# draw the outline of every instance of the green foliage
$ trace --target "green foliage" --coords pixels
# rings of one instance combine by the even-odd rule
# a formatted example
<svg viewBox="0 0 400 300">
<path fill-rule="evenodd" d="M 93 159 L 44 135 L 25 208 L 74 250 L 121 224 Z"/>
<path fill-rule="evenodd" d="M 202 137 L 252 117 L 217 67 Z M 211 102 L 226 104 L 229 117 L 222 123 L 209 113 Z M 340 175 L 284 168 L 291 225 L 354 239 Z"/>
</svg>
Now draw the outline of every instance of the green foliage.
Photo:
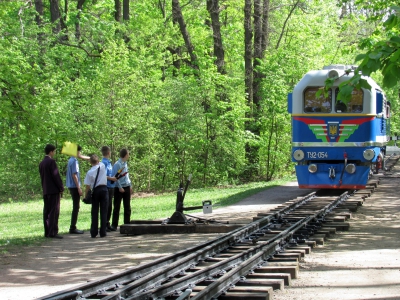
<svg viewBox="0 0 400 300">
<path fill-rule="evenodd" d="M 26 202 L 20 202 L 0 203 L 0 253 L 12 251 L 12 247 L 18 246 L 24 246 L 43 243 L 47 240 L 42 237 L 44 233 L 42 216 L 43 206 L 43 200 L 36 199 Z M 221 207 L 236 203 L 241 200 L 262 191 L 284 183 L 288 180 L 293 180 L 293 178 L 285 178 L 279 181 L 275 181 L 234 186 L 228 186 L 203 189 L 189 189 L 185 197 L 185 206 L 197 206 L 202 205 L 202 201 L 210 199 L 214 208 Z M 176 200 L 176 193 L 170 193 L 148 197 L 132 197 L 132 219 L 141 220 L 147 220 L 166 219 L 172 216 L 175 210 Z M 59 230 L 60 234 L 64 234 L 68 233 L 72 208 L 72 201 L 68 195 L 64 195 L 61 204 L 59 224 Z M 90 228 L 90 205 L 82 205 L 80 209 L 78 223 L 79 228 L 85 230 L 87 235 Z M 123 220 L 123 209 L 121 209 L 120 216 L 120 220 Z"/>
<path fill-rule="evenodd" d="M 390 14 L 387 18 L 387 14 L 386 6 L 380 7 L 381 3 L 377 0 L 375 4 L 377 8 L 381 9 L 380 14 L 376 14 L 370 19 L 375 20 L 380 19 L 385 20 L 382 24 L 382 28 L 377 28 L 374 33 L 370 36 L 362 40 L 359 45 L 361 50 L 365 50 L 365 53 L 358 54 L 354 60 L 359 65 L 354 71 L 352 78 L 347 81 L 340 84 L 340 91 L 338 95 L 338 99 L 346 103 L 350 100 L 353 89 L 357 89 L 364 88 L 369 89 L 371 88 L 367 82 L 362 76 L 370 76 L 374 73 L 381 72 L 382 76 L 382 86 L 387 89 L 394 88 L 399 85 L 400 77 L 400 65 L 399 61 L 400 53 L 400 6 L 390 6 Z M 330 87 L 336 78 L 331 79 L 326 79 L 325 91 Z"/>
<path fill-rule="evenodd" d="M 368 71 L 381 67 L 384 85 L 393 86 L 398 75 L 398 9 L 394 6 L 392 16 L 386 19 L 382 28 L 374 26 L 377 18 L 368 21 L 362 11 L 372 9 L 365 6 L 355 14 L 339 15 L 336 4 L 328 1 L 302 2 L 292 11 L 294 3 L 290 1 L 270 1 L 267 48 L 259 64 L 261 101 L 252 128 L 246 128 L 246 114 L 250 109 L 245 95 L 243 55 L 244 51 L 243 0 L 220 1 L 220 16 L 222 43 L 225 54 L 225 74 L 218 73 L 213 52 L 213 33 L 205 1 L 189 1 L 181 4 L 183 17 L 197 58 L 193 65 L 178 25 L 173 19 L 170 1 L 130 1 L 130 21 L 115 22 L 113 2 L 101 0 L 84 3 L 83 9 L 78 11 L 75 4 L 67 3 L 68 11 L 62 6 L 63 22 L 57 30 L 58 21 L 51 23 L 49 6 L 45 4 L 39 25 L 35 6 L 16 1 L 0 1 L 0 126 L 1 134 L 0 199 L 24 200 L 41 193 L 38 171 L 38 164 L 43 157 L 43 149 L 46 143 L 55 144 L 60 152 L 64 140 L 75 142 L 83 146 L 83 154 L 98 153 L 102 145 L 109 145 L 112 150 L 112 161 L 117 160 L 119 149 L 126 147 L 131 150 L 130 173 L 135 191 L 170 191 L 192 173 L 194 188 L 242 182 L 249 179 L 270 180 L 292 172 L 290 160 L 290 120 L 286 110 L 286 95 L 306 72 L 333 63 L 347 64 L 354 55 L 359 35 L 368 36 L 361 45 L 372 52 L 358 58 L 366 61 L 362 68 Z M 63 178 L 68 157 L 58 154 L 56 159 Z M 257 149 L 251 166 L 246 157 L 246 144 Z M 382 1 L 374 1 L 372 10 L 387 12 Z M 352 82 L 354 86 L 365 87 L 365 80 L 355 77 Z M 81 168 L 83 175 L 90 166 L 82 162 Z M 396 116 L 391 127 L 398 128 Z M 396 102 L 392 102 L 393 109 L 399 106 Z"/>
</svg>

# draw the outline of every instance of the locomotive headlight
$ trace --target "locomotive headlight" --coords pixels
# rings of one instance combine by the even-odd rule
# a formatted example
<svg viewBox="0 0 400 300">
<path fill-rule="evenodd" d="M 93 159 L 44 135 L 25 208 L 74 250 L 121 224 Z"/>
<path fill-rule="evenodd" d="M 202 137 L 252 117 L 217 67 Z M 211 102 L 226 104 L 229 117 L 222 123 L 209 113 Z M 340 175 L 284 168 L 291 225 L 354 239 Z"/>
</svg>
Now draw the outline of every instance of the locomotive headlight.
<svg viewBox="0 0 400 300">
<path fill-rule="evenodd" d="M 350 174 L 354 174 L 356 170 L 356 166 L 353 164 L 347 164 L 345 168 L 346 172 Z"/>
<path fill-rule="evenodd" d="M 315 164 L 310 164 L 308 167 L 309 172 L 312 173 L 316 173 L 317 171 L 317 165 Z"/>
<path fill-rule="evenodd" d="M 363 157 L 367 160 L 372 160 L 375 156 L 375 152 L 371 149 L 366 149 L 363 153 Z"/>
<path fill-rule="evenodd" d="M 328 78 L 333 78 L 337 77 L 338 79 L 339 75 L 338 71 L 334 70 L 330 70 L 327 75 Z"/>
<path fill-rule="evenodd" d="M 293 158 L 298 161 L 302 160 L 304 157 L 304 152 L 302 150 L 298 149 L 296 150 L 295 150 L 293 154 Z"/>
</svg>

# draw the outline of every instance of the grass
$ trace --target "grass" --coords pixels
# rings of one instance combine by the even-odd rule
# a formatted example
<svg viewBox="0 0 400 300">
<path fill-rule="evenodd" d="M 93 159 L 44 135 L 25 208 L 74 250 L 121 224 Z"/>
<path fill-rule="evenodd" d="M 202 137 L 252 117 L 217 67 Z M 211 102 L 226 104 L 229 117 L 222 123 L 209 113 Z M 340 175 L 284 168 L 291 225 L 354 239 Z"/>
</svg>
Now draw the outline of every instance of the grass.
<svg viewBox="0 0 400 300">
<path fill-rule="evenodd" d="M 44 231 L 42 217 L 43 203 L 42 199 L 20 202 L 0 203 L 0 253 L 8 253 L 14 247 L 39 245 L 45 242 L 43 235 Z M 202 201 L 207 200 L 211 200 L 214 208 L 226 206 L 233 204 L 247 197 L 269 188 L 281 185 L 288 181 L 294 180 L 294 177 L 290 177 L 279 180 L 267 182 L 250 183 L 245 185 L 214 188 L 196 189 L 188 189 L 185 197 L 184 204 L 185 207 L 202 205 Z M 132 211 L 131 219 L 142 220 L 166 219 L 170 217 L 175 210 L 176 200 L 176 193 L 171 193 L 167 194 L 141 197 L 133 197 L 131 201 Z M 64 195 L 61 204 L 59 223 L 59 233 L 64 234 L 68 232 L 69 228 L 72 209 L 72 201 L 69 195 Z M 87 231 L 90 227 L 90 205 L 81 202 L 77 228 Z M 120 223 L 123 219 L 123 208 L 121 207 Z M 191 210 L 189 213 L 196 212 Z"/>
</svg>

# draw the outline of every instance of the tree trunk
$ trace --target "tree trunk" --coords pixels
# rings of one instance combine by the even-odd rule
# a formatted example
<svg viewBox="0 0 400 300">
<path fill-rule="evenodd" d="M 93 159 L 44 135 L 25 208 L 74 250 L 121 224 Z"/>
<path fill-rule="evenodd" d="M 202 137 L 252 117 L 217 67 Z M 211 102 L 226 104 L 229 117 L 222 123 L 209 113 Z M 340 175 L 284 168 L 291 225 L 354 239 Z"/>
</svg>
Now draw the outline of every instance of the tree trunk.
<svg viewBox="0 0 400 300">
<path fill-rule="evenodd" d="M 59 7 L 59 1 L 57 0 L 50 0 L 50 7 L 51 23 L 53 23 L 54 24 L 53 29 L 53 33 L 57 34 L 60 33 L 61 29 L 60 18 L 61 20 L 61 15 Z"/>
<path fill-rule="evenodd" d="M 273 116 L 272 119 L 270 126 L 268 137 L 267 150 L 266 170 L 266 180 L 269 181 L 271 180 L 271 170 L 273 152 L 271 148 L 272 148 L 272 143 L 273 133 L 275 129 L 275 116 Z"/>
<path fill-rule="evenodd" d="M 42 28 L 43 24 L 43 20 L 44 10 L 43 1 L 41 0 L 35 0 L 35 8 L 37 13 L 35 17 L 36 24 L 38 25 L 39 29 Z M 43 32 L 39 32 L 38 35 L 38 43 L 40 47 L 40 50 L 41 54 L 44 54 L 46 50 L 43 46 L 43 42 L 45 38 L 45 36 Z"/>
<path fill-rule="evenodd" d="M 67 27 L 66 25 L 68 13 L 69 4 L 68 0 L 64 0 L 64 12 L 63 16 L 61 20 L 61 23 L 62 29 L 66 29 Z"/>
<path fill-rule="evenodd" d="M 179 25 L 181 33 L 185 43 L 188 52 L 190 57 L 191 63 L 192 68 L 197 69 L 198 69 L 197 62 L 196 64 L 197 58 L 197 57 L 195 53 L 194 52 L 194 47 L 191 42 L 189 33 L 188 33 L 185 22 L 183 17 L 179 0 L 172 0 L 172 7 L 173 19 L 177 21 Z"/>
<path fill-rule="evenodd" d="M 278 49 L 282 38 L 284 34 L 286 27 L 287 23 L 294 11 L 298 5 L 300 1 L 301 0 L 297 0 L 296 2 L 291 9 L 288 16 L 287 17 L 284 22 L 281 33 L 278 40 L 276 47 L 276 49 Z"/>
<path fill-rule="evenodd" d="M 117 22 L 121 22 L 122 16 L 122 11 L 121 4 L 120 0 L 114 0 L 115 8 L 115 19 Z"/>
<path fill-rule="evenodd" d="M 217 67 L 218 72 L 222 74 L 226 73 L 225 69 L 224 50 L 222 42 L 221 29 L 219 17 L 220 11 L 219 0 L 207 0 L 207 9 L 210 15 L 212 23 L 213 36 L 214 44 L 214 54 L 216 57 L 215 63 Z"/>
<path fill-rule="evenodd" d="M 35 20 L 37 25 L 40 26 L 42 25 L 43 17 L 43 1 L 41 0 L 35 0 L 35 7 L 37 14 L 36 13 Z"/>
<path fill-rule="evenodd" d="M 159 0 L 158 3 L 158 5 L 162 13 L 163 19 L 167 18 L 166 17 L 165 5 L 166 6 L 165 0 Z"/>
<path fill-rule="evenodd" d="M 245 69 L 245 90 L 247 97 L 248 103 L 250 110 L 246 117 L 249 119 L 246 122 L 246 130 L 253 132 L 254 130 L 254 124 L 253 89 L 253 46 L 252 41 L 253 37 L 252 20 L 252 0 L 245 0 L 244 13 L 244 43 L 245 49 L 244 53 Z M 245 150 L 246 152 L 247 168 L 243 175 L 244 175 L 245 179 L 250 181 L 254 179 L 254 175 L 257 174 L 258 158 L 258 149 L 247 142 Z"/>
<path fill-rule="evenodd" d="M 81 37 L 80 20 L 81 12 L 83 8 L 83 6 L 85 2 L 85 0 L 78 0 L 77 3 L 77 11 L 78 11 L 77 15 L 77 19 L 75 25 L 75 36 L 77 41 L 80 41 Z"/>
<path fill-rule="evenodd" d="M 263 4 L 263 8 L 262 27 L 262 53 L 265 51 L 268 46 L 269 42 L 269 9 L 270 1 L 268 0 L 264 0 Z"/>
<path fill-rule="evenodd" d="M 253 68 L 253 104 L 254 116 L 257 117 L 259 111 L 260 105 L 260 98 L 261 98 L 259 93 L 262 75 L 257 69 L 263 56 L 262 45 L 262 39 L 263 35 L 262 28 L 262 15 L 261 0 L 254 0 L 254 45 Z"/>
<path fill-rule="evenodd" d="M 125 21 L 129 21 L 130 18 L 129 13 L 129 0 L 123 0 L 123 20 Z"/>
<path fill-rule="evenodd" d="M 253 35 L 252 30 L 251 14 L 252 2 L 251 0 L 245 0 L 244 13 L 244 45 L 245 49 L 244 53 L 245 69 L 245 90 L 250 108 L 252 111 L 253 92 L 253 80 L 252 57 L 252 39 Z M 252 116 L 252 112 L 250 113 Z"/>
</svg>

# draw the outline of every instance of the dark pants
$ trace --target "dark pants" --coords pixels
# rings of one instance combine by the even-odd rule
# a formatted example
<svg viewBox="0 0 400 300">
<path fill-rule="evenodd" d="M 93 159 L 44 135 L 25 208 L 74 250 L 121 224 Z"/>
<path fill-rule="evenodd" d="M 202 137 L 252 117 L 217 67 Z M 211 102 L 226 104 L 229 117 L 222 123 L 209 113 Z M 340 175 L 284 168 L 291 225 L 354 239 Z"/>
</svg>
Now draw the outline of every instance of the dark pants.
<svg viewBox="0 0 400 300">
<path fill-rule="evenodd" d="M 131 199 L 130 189 L 129 185 L 128 187 L 123 187 L 123 188 L 125 192 L 121 193 L 118 188 L 114 188 L 114 205 L 112 221 L 112 226 L 117 229 L 119 218 L 120 208 L 121 204 L 121 200 L 123 200 L 124 212 L 124 224 L 128 224 L 130 223 L 131 211 L 130 199 Z"/>
<path fill-rule="evenodd" d="M 100 236 L 102 237 L 106 236 L 107 211 L 108 209 L 108 191 L 106 186 L 99 186 L 94 189 L 92 198 L 91 217 L 91 224 L 90 233 L 92 237 L 96 237 L 99 232 L 99 210 L 100 212 Z"/>
<path fill-rule="evenodd" d="M 107 226 L 111 225 L 110 224 L 110 221 L 112 213 L 112 206 L 113 200 L 112 202 L 114 195 L 114 188 L 108 188 L 108 203 L 107 220 Z"/>
<path fill-rule="evenodd" d="M 77 188 L 69 188 L 70 193 L 73 201 L 73 208 L 71 216 L 71 221 L 70 230 L 73 230 L 77 229 L 76 225 L 77 223 L 78 215 L 80 207 L 80 196 Z"/>
<path fill-rule="evenodd" d="M 58 234 L 58 222 L 60 210 L 60 194 L 58 193 L 56 194 L 51 194 L 43 195 L 44 205 L 43 211 L 44 233 L 46 237 L 52 237 Z"/>
</svg>

